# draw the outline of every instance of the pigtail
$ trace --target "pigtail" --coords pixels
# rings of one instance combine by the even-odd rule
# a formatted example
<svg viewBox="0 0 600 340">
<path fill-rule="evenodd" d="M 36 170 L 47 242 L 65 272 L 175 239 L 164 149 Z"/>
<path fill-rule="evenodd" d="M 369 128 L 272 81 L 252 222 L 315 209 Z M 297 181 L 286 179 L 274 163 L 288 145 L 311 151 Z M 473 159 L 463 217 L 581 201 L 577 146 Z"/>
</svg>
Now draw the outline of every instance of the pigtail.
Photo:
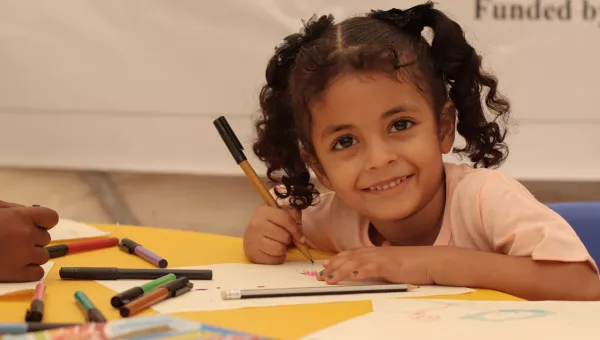
<svg viewBox="0 0 600 340">
<path fill-rule="evenodd" d="M 297 209 L 304 209 L 310 206 L 319 193 L 310 182 L 310 173 L 301 153 L 299 134 L 294 117 L 289 90 L 289 79 L 292 68 L 298 55 L 305 46 L 316 39 L 322 32 L 333 24 L 333 16 L 323 16 L 318 19 L 314 17 L 306 23 L 300 33 L 293 34 L 285 38 L 283 43 L 276 48 L 275 55 L 270 59 L 266 71 L 266 82 L 261 91 L 259 99 L 261 111 L 261 115 L 255 124 L 257 139 L 253 146 L 253 150 L 257 157 L 267 165 L 267 175 L 270 180 L 284 185 L 285 190 L 276 187 L 274 191 L 278 198 L 289 198 L 290 205 Z"/>
<path fill-rule="evenodd" d="M 498 166 L 508 157 L 508 148 L 504 141 L 506 134 L 506 129 L 498 123 L 499 119 L 505 126 L 510 112 L 510 105 L 508 100 L 497 91 L 498 81 L 494 76 L 482 70 L 481 58 L 467 41 L 461 26 L 449 18 L 443 13 L 433 8 L 433 2 L 428 2 L 404 11 L 396 9 L 388 11 L 373 11 L 371 16 L 393 24 L 401 30 L 422 40 L 421 33 L 424 27 L 430 27 L 433 31 L 434 36 L 430 47 L 430 52 L 438 70 L 448 88 L 448 96 L 453 102 L 457 110 L 457 132 L 464 137 L 466 144 L 463 148 L 454 148 L 453 152 L 467 154 L 476 167 L 493 167 Z M 490 121 L 486 116 L 482 103 L 482 95 L 485 99 L 485 103 L 491 116 Z"/>
<path fill-rule="evenodd" d="M 475 167 L 482 166 L 486 168 L 500 165 L 508 155 L 508 149 L 504 141 L 506 132 L 497 121 L 503 118 L 505 124 L 510 112 L 510 105 L 508 100 L 497 91 L 498 81 L 494 76 L 483 71 L 481 64 L 481 58 L 470 44 L 466 41 L 464 33 L 460 26 L 438 10 L 432 10 L 431 24 L 429 26 L 434 30 L 434 37 L 431 47 L 433 57 L 438 67 L 450 85 L 449 95 L 457 109 L 458 115 L 457 132 L 464 137 L 466 144 L 463 148 L 455 148 L 453 152 L 466 153 L 474 163 Z M 493 117 L 490 122 L 486 117 L 482 103 L 483 94 L 485 98 L 485 104 Z"/>
</svg>

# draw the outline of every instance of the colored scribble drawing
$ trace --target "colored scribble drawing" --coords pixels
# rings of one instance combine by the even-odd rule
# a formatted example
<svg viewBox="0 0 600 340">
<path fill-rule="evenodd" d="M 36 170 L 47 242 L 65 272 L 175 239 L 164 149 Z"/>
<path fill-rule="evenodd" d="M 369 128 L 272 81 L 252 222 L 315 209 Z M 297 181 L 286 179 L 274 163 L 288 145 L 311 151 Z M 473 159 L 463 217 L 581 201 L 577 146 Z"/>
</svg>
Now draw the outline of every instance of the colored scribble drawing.
<svg viewBox="0 0 600 340">
<path fill-rule="evenodd" d="M 443 306 L 438 306 L 422 310 L 407 312 L 409 318 L 418 321 L 423 321 L 428 322 L 440 320 L 441 316 L 435 313 L 444 310 L 450 307 L 450 305 L 441 305 Z"/>
<path fill-rule="evenodd" d="M 318 276 L 318 271 L 317 271 L 313 269 L 298 269 L 297 272 L 301 274 L 301 275 L 314 277 Z"/>
<path fill-rule="evenodd" d="M 552 314 L 543 310 L 534 309 L 530 310 L 512 309 L 507 309 L 505 310 L 497 310 L 464 315 L 459 319 L 464 319 L 482 321 L 500 322 L 505 321 L 510 321 L 530 319 L 544 317 Z"/>
</svg>

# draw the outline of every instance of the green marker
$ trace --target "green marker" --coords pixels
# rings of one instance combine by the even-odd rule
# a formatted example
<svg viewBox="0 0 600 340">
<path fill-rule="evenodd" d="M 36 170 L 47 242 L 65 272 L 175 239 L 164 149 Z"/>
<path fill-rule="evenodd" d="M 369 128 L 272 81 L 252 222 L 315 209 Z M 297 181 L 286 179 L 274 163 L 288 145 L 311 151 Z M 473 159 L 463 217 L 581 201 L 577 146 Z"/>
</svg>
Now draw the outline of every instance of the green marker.
<svg viewBox="0 0 600 340">
<path fill-rule="evenodd" d="M 79 305 L 85 313 L 87 323 L 88 322 L 106 322 L 106 320 L 102 313 L 97 309 L 85 294 L 81 291 L 76 291 L 74 296 L 77 301 Z"/>
<path fill-rule="evenodd" d="M 111 298 L 111 305 L 116 308 L 118 308 L 138 298 L 147 293 L 156 289 L 165 284 L 175 280 L 177 276 L 174 274 L 168 274 L 164 276 L 138 287 L 134 287 L 127 290 L 118 294 Z"/>
</svg>

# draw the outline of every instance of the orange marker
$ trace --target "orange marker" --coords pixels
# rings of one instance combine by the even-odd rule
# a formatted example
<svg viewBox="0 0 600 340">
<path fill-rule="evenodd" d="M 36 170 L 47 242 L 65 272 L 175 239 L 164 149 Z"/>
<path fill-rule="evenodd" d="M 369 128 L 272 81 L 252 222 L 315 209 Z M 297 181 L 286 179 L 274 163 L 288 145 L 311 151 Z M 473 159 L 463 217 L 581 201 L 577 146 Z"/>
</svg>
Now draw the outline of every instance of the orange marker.
<svg viewBox="0 0 600 340">
<path fill-rule="evenodd" d="M 165 284 L 159 288 L 134 300 L 120 308 L 120 315 L 123 317 L 127 317 L 138 313 L 162 301 L 179 296 L 188 292 L 193 288 L 193 283 L 189 282 L 188 278 L 183 277 Z"/>
</svg>

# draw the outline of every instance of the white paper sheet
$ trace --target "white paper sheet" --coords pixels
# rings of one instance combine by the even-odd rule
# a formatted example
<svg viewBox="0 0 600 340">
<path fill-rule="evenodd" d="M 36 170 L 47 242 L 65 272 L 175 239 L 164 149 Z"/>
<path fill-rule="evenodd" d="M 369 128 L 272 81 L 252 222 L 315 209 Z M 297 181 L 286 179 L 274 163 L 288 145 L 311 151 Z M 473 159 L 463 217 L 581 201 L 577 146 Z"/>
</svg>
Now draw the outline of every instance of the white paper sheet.
<svg viewBox="0 0 600 340">
<path fill-rule="evenodd" d="M 291 262 L 275 266 L 251 264 L 221 264 L 198 267 L 188 267 L 184 269 L 213 269 L 213 281 L 194 281 L 194 290 L 182 296 L 162 302 L 154 306 L 155 310 L 162 313 L 235 309 L 239 308 L 319 303 L 368 300 L 375 298 L 430 296 L 461 294 L 472 292 L 472 289 L 464 288 L 433 286 L 423 286 L 412 292 L 400 293 L 363 294 L 303 297 L 269 298 L 234 300 L 223 300 L 220 294 L 222 290 L 229 289 L 284 288 L 326 286 L 327 284 L 316 279 L 316 277 L 302 274 L 306 271 L 319 271 L 323 268 L 320 260 L 313 265 L 306 262 Z M 118 292 L 141 285 L 140 281 L 126 280 L 128 281 L 97 281 L 103 285 Z M 382 282 L 368 281 L 343 282 L 345 284 L 378 284 Z"/>
<path fill-rule="evenodd" d="M 26 290 L 33 290 L 38 283 L 45 280 L 48 274 L 52 268 L 54 263 L 52 262 L 48 262 L 42 266 L 45 273 L 43 277 L 40 281 L 35 282 L 15 283 L 0 283 L 0 296 L 6 294 L 13 293 Z"/>
<path fill-rule="evenodd" d="M 437 300 L 378 299 L 373 301 L 373 312 L 338 324 L 303 338 L 303 340 L 392 339 L 404 338 L 425 339 L 472 340 L 528 340 L 535 339 L 554 340 L 575 339 L 579 340 L 598 339 L 597 317 L 600 313 L 600 302 L 504 302 Z"/>
<path fill-rule="evenodd" d="M 100 230 L 90 225 L 83 223 L 67 219 L 60 219 L 57 225 L 53 228 L 49 230 L 51 237 L 52 241 L 67 240 L 87 238 L 99 237 L 107 235 L 109 233 Z"/>
</svg>

